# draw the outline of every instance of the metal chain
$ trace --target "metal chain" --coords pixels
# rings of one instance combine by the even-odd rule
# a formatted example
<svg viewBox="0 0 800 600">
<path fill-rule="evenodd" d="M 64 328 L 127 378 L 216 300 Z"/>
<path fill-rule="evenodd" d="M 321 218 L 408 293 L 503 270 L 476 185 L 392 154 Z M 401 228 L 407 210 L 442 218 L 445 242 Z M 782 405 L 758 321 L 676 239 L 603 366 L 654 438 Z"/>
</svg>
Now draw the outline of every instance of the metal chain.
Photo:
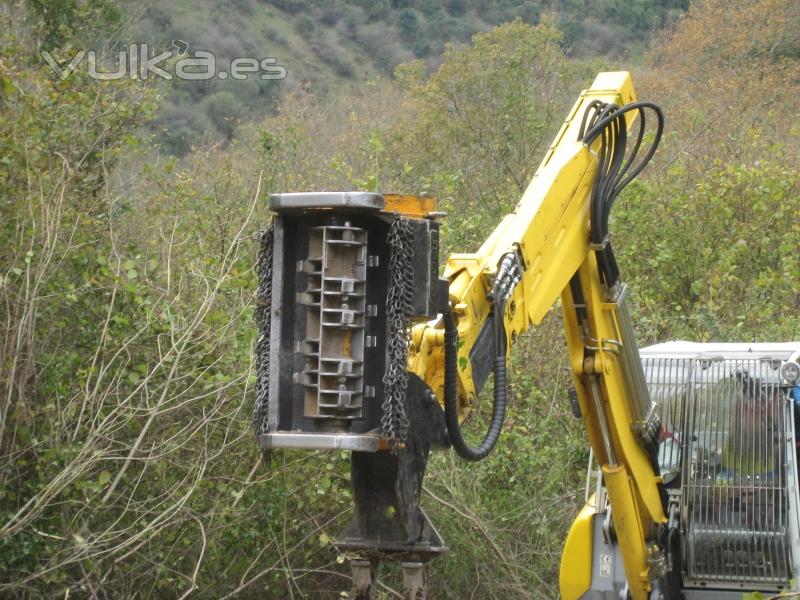
<svg viewBox="0 0 800 600">
<path fill-rule="evenodd" d="M 256 388 L 256 398 L 252 415 L 254 428 L 257 436 L 268 432 L 269 406 L 270 335 L 271 323 L 272 289 L 272 279 L 274 231 L 271 225 L 258 234 L 260 244 L 257 261 L 258 281 L 256 293 L 256 306 L 254 312 L 254 319 L 258 327 L 258 335 L 255 346 Z"/>
<path fill-rule="evenodd" d="M 413 280 L 413 230 L 407 218 L 400 216 L 394 220 L 390 228 L 388 239 L 391 251 L 389 262 L 389 281 L 387 293 L 387 318 L 388 322 L 385 371 L 383 379 L 384 387 L 384 400 L 382 404 L 382 435 L 389 443 L 390 448 L 396 452 L 407 439 L 409 422 L 406 412 L 406 392 L 408 384 L 407 364 L 409 344 L 408 329 L 410 317 L 413 313 L 413 290 L 411 284 Z"/>
</svg>

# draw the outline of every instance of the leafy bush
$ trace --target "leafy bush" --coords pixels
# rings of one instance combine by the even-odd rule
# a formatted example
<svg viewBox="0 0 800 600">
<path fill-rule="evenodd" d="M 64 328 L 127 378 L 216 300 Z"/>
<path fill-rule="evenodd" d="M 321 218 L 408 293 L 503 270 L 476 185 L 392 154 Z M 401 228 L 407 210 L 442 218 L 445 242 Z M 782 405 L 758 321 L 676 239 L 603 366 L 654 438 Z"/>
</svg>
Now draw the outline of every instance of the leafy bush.
<svg viewBox="0 0 800 600">
<path fill-rule="evenodd" d="M 236 124 L 237 119 L 242 116 L 244 109 L 238 98 L 230 91 L 219 91 L 207 97 L 204 101 L 203 105 L 209 117 L 216 128 L 228 138 L 232 137 Z"/>
<path fill-rule="evenodd" d="M 800 205 L 797 201 L 800 171 L 773 165 L 755 166 L 718 164 L 690 187 L 685 187 L 680 167 L 672 167 L 664 184 L 640 184 L 626 197 L 615 228 L 621 233 L 622 264 L 638 292 L 641 323 L 646 324 L 648 337 L 653 340 L 680 337 L 696 340 L 786 340 L 800 338 L 800 327 L 795 320 L 784 318 L 800 307 L 800 257 L 796 251 L 800 238 L 796 225 L 800 220 Z"/>
</svg>

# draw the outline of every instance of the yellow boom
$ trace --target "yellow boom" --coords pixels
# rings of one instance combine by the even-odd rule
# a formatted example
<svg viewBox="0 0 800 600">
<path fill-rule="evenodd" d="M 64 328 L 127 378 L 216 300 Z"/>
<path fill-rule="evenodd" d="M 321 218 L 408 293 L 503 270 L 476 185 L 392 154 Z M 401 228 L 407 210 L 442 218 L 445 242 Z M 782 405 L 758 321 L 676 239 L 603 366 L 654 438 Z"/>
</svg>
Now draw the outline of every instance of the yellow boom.
<svg viewBox="0 0 800 600">
<path fill-rule="evenodd" d="M 497 305 L 503 307 L 502 318 L 505 344 L 509 346 L 515 336 L 540 323 L 551 307 L 561 298 L 572 370 L 581 410 L 593 451 L 602 470 L 632 600 L 646 600 L 664 554 L 656 539 L 657 526 L 666 522 L 658 472 L 642 441 L 647 424 L 649 401 L 641 382 L 638 352 L 624 303 L 624 285 L 608 286 L 602 277 L 596 256 L 600 247 L 590 241 L 592 189 L 598 175 L 599 138 L 589 145 L 580 140 L 586 113 L 596 101 L 621 107 L 636 100 L 629 72 L 602 72 L 578 99 L 515 210 L 504 219 L 476 253 L 451 255 L 444 274 L 449 283 L 449 301 L 458 332 L 457 388 L 459 420 L 466 417 L 477 393 L 475 348 L 486 339 L 481 336 Z M 442 321 L 416 325 L 412 331 L 408 370 L 424 380 L 442 404 L 445 397 L 445 325 Z M 590 587 L 590 529 L 575 526 L 572 535 L 586 539 L 571 539 L 566 543 L 564 560 L 577 568 L 562 569 L 561 592 L 563 600 L 577 599 Z M 519 283 L 511 289 L 506 303 L 493 304 L 492 295 L 500 266 L 508 256 L 519 262 Z M 624 116 L 631 126 L 637 112 L 631 111 Z"/>
</svg>

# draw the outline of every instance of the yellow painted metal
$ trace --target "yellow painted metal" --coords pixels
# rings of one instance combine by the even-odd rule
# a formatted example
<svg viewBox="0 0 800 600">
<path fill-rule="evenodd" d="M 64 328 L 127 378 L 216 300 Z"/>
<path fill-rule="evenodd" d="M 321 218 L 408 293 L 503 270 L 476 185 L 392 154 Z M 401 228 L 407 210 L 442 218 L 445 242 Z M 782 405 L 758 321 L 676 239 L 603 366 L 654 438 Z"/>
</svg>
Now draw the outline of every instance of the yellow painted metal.
<svg viewBox="0 0 800 600">
<path fill-rule="evenodd" d="M 508 252 L 517 251 L 524 264 L 524 275 L 507 305 L 503 320 L 509 343 L 520 333 L 539 323 L 561 297 L 573 373 L 590 443 L 600 464 L 609 471 L 616 484 L 607 491 L 616 519 L 626 519 L 619 540 L 633 600 L 645 600 L 649 585 L 646 547 L 655 525 L 666 521 L 658 488 L 660 481 L 631 429 L 632 421 L 623 374 L 615 352 L 617 343 L 627 343 L 621 337 L 613 304 L 606 297 L 589 240 L 589 208 L 591 189 L 597 170 L 596 150 L 577 140 L 580 123 L 588 104 L 595 100 L 622 105 L 636 100 L 631 79 L 626 71 L 599 74 L 590 88 L 581 94 L 513 213 L 505 217 L 476 253 L 451 255 L 444 272 L 450 283 L 449 294 L 459 333 L 458 382 L 460 417 L 465 419 L 475 395 L 470 353 L 491 310 L 488 294 L 499 262 Z M 443 399 L 443 341 L 441 321 L 416 325 L 413 331 L 408 367 L 428 384 L 441 403 Z M 583 332 L 577 322 L 568 282 L 577 272 L 586 298 L 589 330 Z M 601 416 L 587 394 L 584 370 L 586 357 L 590 359 L 599 381 L 602 397 Z M 607 424 L 616 463 L 610 465 L 599 425 L 601 417 Z M 585 357 L 586 346 L 598 347 Z M 636 111 L 631 111 L 626 118 L 633 119 Z M 569 561 L 581 560 L 580 551 L 579 555 Z"/>
<path fill-rule="evenodd" d="M 389 212 L 402 214 L 414 218 L 424 218 L 430 213 L 436 211 L 436 199 L 430 196 L 421 196 L 402 194 L 387 194 L 382 194 L 385 203 L 384 210 Z"/>
<path fill-rule="evenodd" d="M 633 419 L 630 410 L 622 367 L 617 355 L 616 342 L 625 343 L 618 328 L 615 305 L 606 301 L 594 253 L 589 253 L 578 271 L 589 321 L 591 340 L 586 339 L 582 332 L 573 329 L 567 331 L 567 343 L 573 362 L 584 355 L 584 349 L 587 344 L 595 345 L 599 348 L 594 355 L 594 361 L 601 369 L 600 383 L 605 412 L 618 462 L 627 466 L 634 481 L 637 500 L 642 506 L 642 515 L 652 523 L 662 523 L 666 522 L 658 486 L 661 480 L 654 472 L 649 458 L 639 443 L 631 426 Z M 603 449 L 592 440 L 595 455 L 606 460 L 598 460 L 602 465 L 607 461 Z M 573 371 L 580 379 L 584 368 L 573 365 Z M 570 304 L 564 307 L 564 312 L 575 312 L 570 298 Z M 585 392 L 585 385 L 578 387 L 579 399 Z M 581 406 L 591 404 L 585 397 L 581 402 Z M 612 503 L 614 499 L 609 492 Z"/>
<path fill-rule="evenodd" d="M 568 533 L 563 549 L 559 575 L 560 600 L 578 600 L 589 590 L 591 583 L 591 577 L 593 542 L 593 521 L 596 511 L 592 497 L 573 522 Z"/>
<path fill-rule="evenodd" d="M 600 73 L 590 88 L 584 92 L 575 104 L 513 213 L 506 216 L 475 254 L 454 254 L 448 260 L 444 275 L 450 282 L 450 298 L 455 310 L 461 346 L 459 350 L 459 399 L 465 415 L 475 394 L 469 355 L 484 322 L 491 313 L 487 295 L 499 262 L 507 252 L 518 250 L 526 266 L 523 280 L 508 303 L 504 318 L 509 344 L 514 336 L 541 322 L 589 251 L 589 198 L 597 164 L 593 152 L 577 139 L 580 121 L 588 104 L 594 100 L 623 104 L 636 100 L 630 75 L 626 72 Z M 427 350 L 420 349 L 424 357 L 410 356 L 410 370 L 424 378 Z M 441 400 L 442 386 L 432 388 Z"/>
<path fill-rule="evenodd" d="M 612 509 L 614 524 L 631 597 L 635 600 L 647 600 L 651 586 L 649 580 L 649 568 L 647 564 L 647 546 L 637 541 L 645 539 L 646 532 L 635 499 L 635 491 L 632 486 L 632 480 L 626 467 L 603 465 L 602 470 Z"/>
<path fill-rule="evenodd" d="M 633 421 L 622 371 L 615 342 L 626 343 L 619 330 L 615 304 L 607 302 L 600 280 L 594 253 L 589 253 L 578 271 L 588 316 L 590 340 L 576 325 L 574 302 L 568 289 L 562 297 L 563 309 L 567 321 L 566 333 L 575 379 L 579 383 L 576 387 L 593 450 L 604 470 L 609 502 L 612 507 L 615 523 L 625 520 L 624 533 L 617 527 L 618 539 L 632 598 L 636 600 L 644 600 L 650 587 L 647 577 L 648 572 L 646 547 L 654 525 L 666 522 L 658 486 L 661 480 L 653 470 L 650 460 L 636 438 L 631 426 Z M 584 348 L 590 344 L 598 348 L 593 357 L 595 371 L 601 375 L 599 379 L 603 400 L 603 412 L 608 424 L 617 464 L 609 465 L 597 427 L 599 417 L 588 397 L 584 376 Z M 610 469 L 615 485 L 610 485 L 606 469 Z"/>
</svg>

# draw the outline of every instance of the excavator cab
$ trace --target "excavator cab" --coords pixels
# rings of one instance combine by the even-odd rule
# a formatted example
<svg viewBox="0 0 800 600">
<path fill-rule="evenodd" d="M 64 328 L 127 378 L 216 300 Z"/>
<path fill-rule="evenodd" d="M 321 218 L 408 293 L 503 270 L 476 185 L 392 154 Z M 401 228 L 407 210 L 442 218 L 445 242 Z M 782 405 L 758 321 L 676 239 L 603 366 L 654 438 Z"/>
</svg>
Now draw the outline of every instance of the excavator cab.
<svg viewBox="0 0 800 600">
<path fill-rule="evenodd" d="M 704 344 L 676 341 L 643 348 L 640 352 L 647 387 L 660 416 L 658 461 L 668 499 L 671 533 L 676 546 L 671 553 L 672 570 L 680 574 L 685 600 L 740 600 L 743 593 L 759 591 L 769 596 L 785 591 L 797 591 L 800 571 L 800 499 L 798 495 L 797 448 L 799 432 L 795 429 L 798 344 Z M 594 510 L 582 512 L 582 519 L 591 518 L 598 532 L 593 543 L 597 567 L 592 571 L 586 598 L 625 598 L 624 581 L 617 573 L 612 521 L 599 478 L 593 478 L 597 491 L 590 502 Z"/>
</svg>

